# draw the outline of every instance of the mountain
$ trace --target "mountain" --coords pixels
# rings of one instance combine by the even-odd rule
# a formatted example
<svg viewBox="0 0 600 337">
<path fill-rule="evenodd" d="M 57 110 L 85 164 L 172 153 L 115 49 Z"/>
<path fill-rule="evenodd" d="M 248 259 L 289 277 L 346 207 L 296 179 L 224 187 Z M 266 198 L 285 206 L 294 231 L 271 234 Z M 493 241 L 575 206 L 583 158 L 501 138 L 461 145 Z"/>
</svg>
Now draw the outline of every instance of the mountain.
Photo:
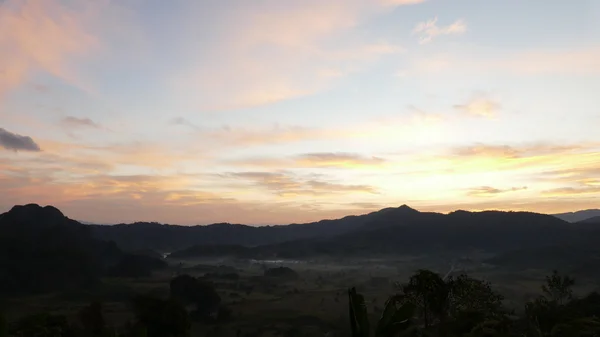
<svg viewBox="0 0 600 337">
<path fill-rule="evenodd" d="M 99 239 L 116 242 L 120 248 L 131 251 L 154 250 L 164 252 L 171 252 L 187 248 L 196 245 L 232 245 L 253 246 L 266 245 L 301 239 L 332 237 L 353 231 L 381 216 L 385 216 L 391 209 L 384 209 L 379 211 L 357 216 L 347 216 L 341 219 L 329 220 L 323 220 L 311 223 L 256 227 L 244 225 L 223 223 L 201 226 L 182 226 L 140 222 L 131 224 L 105 225 L 90 225 L 93 235 Z M 402 210 L 408 212 L 409 209 L 418 213 L 407 206 L 401 206 Z"/>
<path fill-rule="evenodd" d="M 114 243 L 102 241 L 93 237 L 91 228 L 66 217 L 57 209 L 51 206 L 42 207 L 35 204 L 15 206 L 9 211 L 0 215 L 0 285 L 0 292 L 6 294 L 43 292 L 89 286 L 93 285 L 113 267 L 132 260 L 131 255 L 122 252 Z"/>
<path fill-rule="evenodd" d="M 500 254 L 486 261 L 489 264 L 519 271 L 529 269 L 559 270 L 565 273 L 579 276 L 580 277 L 596 277 L 600 276 L 600 249 L 597 244 L 591 245 L 558 245 L 521 249 Z"/>
<path fill-rule="evenodd" d="M 507 252 L 512 250 L 560 244 L 574 244 L 584 239 L 600 242 L 598 235 L 590 235 L 567 222 L 549 215 L 526 212 L 505 212 L 493 211 L 477 212 L 457 211 L 447 214 L 419 212 L 406 206 L 390 208 L 364 216 L 362 225 L 337 236 L 323 236 L 247 248 L 237 246 L 205 247 L 194 247 L 173 253 L 172 257 L 189 257 L 227 255 L 247 257 L 266 257 L 299 258 L 324 255 L 331 256 L 365 257 L 369 256 L 403 254 L 425 254 L 444 251 L 463 252 L 478 250 L 493 253 Z"/>
<path fill-rule="evenodd" d="M 515 235 L 513 244 L 508 241 L 498 244 L 503 247 L 513 245 L 525 240 L 532 240 L 537 237 L 535 231 L 542 230 L 542 238 L 549 235 L 554 235 L 553 239 L 561 240 L 564 230 L 568 238 L 572 230 L 568 228 L 566 220 L 560 220 L 560 215 L 553 216 L 524 212 L 471 212 L 459 211 L 448 214 L 420 212 L 405 205 L 393 208 L 386 208 L 372 213 L 310 223 L 256 227 L 236 224 L 222 223 L 203 226 L 180 226 L 155 223 L 141 223 L 110 225 L 90 225 L 94 236 L 103 240 L 116 242 L 119 247 L 131 252 L 152 250 L 160 252 L 173 252 L 200 245 L 216 245 L 254 247 L 261 246 L 274 246 L 280 243 L 302 241 L 301 245 L 306 249 L 309 241 L 321 241 L 344 236 L 353 242 L 362 240 L 373 241 L 369 236 L 385 235 L 385 232 L 367 234 L 365 238 L 354 238 L 352 233 L 376 230 L 383 230 L 391 226 L 406 225 L 402 230 L 412 237 L 423 238 L 427 236 L 439 241 L 438 234 L 446 237 L 444 245 L 462 245 L 471 242 L 460 238 L 476 237 L 481 239 L 481 245 L 476 242 L 471 246 L 495 247 L 494 235 Z M 594 215 L 600 209 L 562 214 L 569 219 Z M 538 228 L 541 223 L 553 224 L 549 230 Z M 430 234 L 422 228 L 436 227 L 436 232 Z M 480 233 L 482 225 L 495 224 Z M 402 243 L 406 247 L 413 245 L 414 241 Z M 389 229 L 391 235 L 396 235 L 395 229 Z M 222 247 L 217 250 L 237 249 Z M 383 237 L 384 242 L 394 238 Z"/>
<path fill-rule="evenodd" d="M 591 218 L 600 216 L 600 209 L 589 209 L 587 210 L 582 210 L 574 212 L 561 213 L 557 214 L 552 214 L 552 215 L 565 221 L 574 223 L 582 221 Z"/>
<path fill-rule="evenodd" d="M 600 215 L 598 216 L 597 216 L 576 222 L 579 224 L 598 224 L 599 228 L 600 226 Z"/>
<path fill-rule="evenodd" d="M 557 269 L 570 274 L 576 275 L 580 277 L 591 277 L 595 278 L 600 277 L 600 222 L 594 223 L 588 221 L 589 219 L 570 226 L 577 234 L 577 238 L 571 242 L 557 242 L 551 245 L 537 246 L 529 246 L 500 254 L 485 262 L 494 265 L 517 270 L 532 269 Z"/>
</svg>

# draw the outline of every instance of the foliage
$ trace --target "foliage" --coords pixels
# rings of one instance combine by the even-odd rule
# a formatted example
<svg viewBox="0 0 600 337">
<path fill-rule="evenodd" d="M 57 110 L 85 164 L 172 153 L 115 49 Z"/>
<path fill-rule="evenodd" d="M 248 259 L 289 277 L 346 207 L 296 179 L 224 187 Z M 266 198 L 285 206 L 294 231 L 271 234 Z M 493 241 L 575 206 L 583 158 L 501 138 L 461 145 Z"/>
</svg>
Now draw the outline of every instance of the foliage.
<svg viewBox="0 0 600 337">
<path fill-rule="evenodd" d="M 148 256 L 129 254 L 124 254 L 116 265 L 112 266 L 108 271 L 108 276 L 113 277 L 128 277 L 130 278 L 147 277 L 151 276 L 152 271 L 167 268 L 167 263 L 158 258 Z"/>
<path fill-rule="evenodd" d="M 547 284 L 542 286 L 542 290 L 545 296 L 550 300 L 555 302 L 559 305 L 563 305 L 566 301 L 571 300 L 573 295 L 572 288 L 574 284 L 574 280 L 568 276 L 561 276 L 558 271 L 554 270 L 552 275 L 546 277 Z"/>
<path fill-rule="evenodd" d="M 9 336 L 22 337 L 75 337 L 76 333 L 75 329 L 69 325 L 66 317 L 62 315 L 54 315 L 47 313 L 42 313 L 25 317 L 14 323 L 9 330 Z"/>
<path fill-rule="evenodd" d="M 451 283 L 446 283 L 438 274 L 428 270 L 420 270 L 412 276 L 411 276 L 408 283 L 400 286 L 403 295 L 406 301 L 413 304 L 418 310 L 424 323 L 427 328 L 437 320 L 444 320 L 444 315 L 448 312 L 449 296 L 451 289 Z"/>
<path fill-rule="evenodd" d="M 530 337 L 584 337 L 600 336 L 600 294 L 592 293 L 582 299 L 572 299 L 572 291 L 573 279 L 555 272 L 546 279 L 546 284 L 541 287 L 543 295 L 526 304 L 524 317 L 512 318 L 502 304 L 503 297 L 493 291 L 489 283 L 465 275 L 443 278 L 433 272 L 426 270 L 418 270 L 407 283 L 399 286 L 401 293 L 390 297 L 376 329 L 376 336 L 404 336 L 413 335 L 424 336 L 507 337 L 511 336 Z M 354 288 L 349 291 L 351 327 L 354 337 L 369 337 L 369 329 L 364 298 Z"/>
<path fill-rule="evenodd" d="M 403 331 L 407 331 L 411 326 L 411 318 L 413 315 L 415 307 L 410 303 L 403 303 L 400 297 L 394 296 L 387 300 L 386 306 L 375 328 L 375 337 L 392 337 Z M 354 337 L 368 337 L 371 331 L 365 302 L 363 296 L 357 292 L 355 288 L 351 288 L 348 292 L 349 296 L 349 311 L 352 335 Z"/>
<path fill-rule="evenodd" d="M 0 311 L 0 337 L 8 337 L 8 323 L 3 314 Z"/>
<path fill-rule="evenodd" d="M 294 280 L 298 278 L 299 277 L 297 273 L 292 269 L 288 267 L 282 267 L 284 266 L 281 267 L 269 268 L 264 271 L 264 276 L 277 278 L 289 280 Z"/>
<path fill-rule="evenodd" d="M 137 329 L 138 333 L 142 333 L 144 329 L 148 337 L 174 337 L 185 336 L 190 327 L 190 323 L 187 311 L 179 302 L 173 299 L 161 299 L 148 296 L 137 296 L 133 302 L 137 321 L 143 328 Z"/>
<path fill-rule="evenodd" d="M 196 305 L 196 312 L 201 318 L 205 319 L 214 314 L 219 307 L 221 299 L 215 289 L 214 285 L 208 282 L 200 280 L 189 275 L 185 274 L 176 277 L 170 281 L 170 289 L 171 297 L 176 300 L 185 305 L 192 304 Z"/>
<path fill-rule="evenodd" d="M 106 327 L 104 317 L 102 311 L 103 311 L 102 304 L 98 302 L 94 302 L 80 310 L 79 314 L 79 318 L 87 335 L 91 337 L 98 337 L 103 336 L 106 332 Z"/>
</svg>

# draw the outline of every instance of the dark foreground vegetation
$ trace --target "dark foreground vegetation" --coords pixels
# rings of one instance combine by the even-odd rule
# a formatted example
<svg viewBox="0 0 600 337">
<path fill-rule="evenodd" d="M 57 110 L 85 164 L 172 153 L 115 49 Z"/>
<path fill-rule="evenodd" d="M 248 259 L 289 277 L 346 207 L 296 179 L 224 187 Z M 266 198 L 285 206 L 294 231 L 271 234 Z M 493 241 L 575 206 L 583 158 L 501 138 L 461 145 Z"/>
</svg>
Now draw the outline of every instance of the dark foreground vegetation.
<svg viewBox="0 0 600 337">
<path fill-rule="evenodd" d="M 463 274 L 442 276 L 429 270 L 419 270 L 404 283 L 395 284 L 397 293 L 389 297 L 376 320 L 370 321 L 373 316 L 368 313 L 367 299 L 354 288 L 348 289 L 349 329 L 342 327 L 332 328 L 329 335 L 350 335 L 354 337 L 433 336 L 467 336 L 471 337 L 488 336 L 524 336 L 539 337 L 544 336 L 591 337 L 600 335 L 600 294 L 594 292 L 580 298 L 574 297 L 572 288 L 574 280 L 557 272 L 547 277 L 538 297 L 526 303 L 519 313 L 503 306 L 503 297 L 492 289 L 489 283 Z M 188 275 L 180 275 L 170 281 L 170 296 L 164 298 L 148 295 L 142 295 L 132 298 L 130 304 L 135 315 L 133 319 L 120 326 L 112 326 L 106 323 L 104 306 L 99 302 L 94 302 L 82 308 L 73 320 L 64 315 L 45 312 L 26 316 L 10 323 L 0 315 L 0 337 L 168 337 L 189 336 L 192 322 L 214 327 L 205 336 L 221 336 L 220 327 L 227 325 L 236 318 L 227 307 L 223 306 L 220 297 L 211 283 Z M 261 336 L 260 330 L 244 331 L 237 329 L 236 336 Z M 283 336 L 299 336 L 303 326 L 287 331 Z"/>
</svg>

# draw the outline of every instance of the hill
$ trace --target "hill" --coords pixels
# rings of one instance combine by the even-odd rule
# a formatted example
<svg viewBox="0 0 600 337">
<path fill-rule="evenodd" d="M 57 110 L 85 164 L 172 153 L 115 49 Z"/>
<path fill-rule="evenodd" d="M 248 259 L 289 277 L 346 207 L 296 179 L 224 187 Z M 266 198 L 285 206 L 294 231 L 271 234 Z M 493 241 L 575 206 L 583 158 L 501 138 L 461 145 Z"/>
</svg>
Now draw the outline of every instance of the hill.
<svg viewBox="0 0 600 337">
<path fill-rule="evenodd" d="M 90 286 L 96 283 L 114 267 L 124 263 L 131 264 L 132 256 L 124 253 L 113 243 L 95 239 L 90 228 L 66 217 L 57 209 L 51 206 L 42 207 L 33 203 L 23 206 L 15 206 L 9 211 L 0 215 L 0 276 L 1 292 L 7 294 L 44 292 Z M 147 264 L 154 268 L 156 264 Z"/>
<path fill-rule="evenodd" d="M 244 256 L 263 257 L 298 258 L 313 256 L 337 256 L 360 257 L 401 254 L 425 254 L 444 251 L 465 252 L 476 250 L 494 253 L 508 252 L 512 250 L 561 244 L 573 244 L 584 239 L 589 240 L 590 236 L 582 230 L 562 220 L 548 215 L 526 212 L 504 212 L 494 211 L 476 212 L 458 211 L 446 214 L 419 212 L 406 206 L 395 208 L 389 208 L 368 215 L 362 225 L 338 236 L 308 238 L 255 247 L 248 249 L 221 247 L 223 255 L 234 255 L 242 252 Z M 204 256 L 206 248 L 196 247 L 175 253 L 172 257 L 183 257 Z M 215 256 L 218 249 L 214 247 L 210 250 L 210 256 Z M 598 236 L 592 236 L 594 241 Z"/>
<path fill-rule="evenodd" d="M 90 225 L 94 236 L 102 240 L 113 241 L 122 249 L 129 251 L 140 251 L 177 252 L 182 255 L 204 254 L 208 256 L 236 254 L 240 255 L 255 254 L 271 256 L 281 251 L 284 255 L 315 250 L 327 255 L 333 250 L 340 249 L 346 252 L 372 250 L 371 244 L 381 245 L 376 250 L 393 252 L 421 250 L 421 245 L 443 246 L 447 249 L 483 248 L 487 250 L 503 250 L 546 242 L 550 243 L 571 238 L 577 232 L 557 215 L 552 216 L 526 212 L 474 212 L 458 211 L 448 214 L 421 212 L 403 205 L 396 208 L 387 208 L 367 214 L 302 224 L 256 227 L 236 224 L 222 223 L 203 226 L 182 226 L 153 223 L 139 223 L 111 225 Z M 581 217 L 592 214 L 595 210 L 568 213 Z M 343 245 L 339 243 L 341 237 L 347 240 Z M 208 245 L 213 248 L 196 248 Z M 282 242 L 287 244 L 278 247 Z M 394 246 L 401 244 L 402 248 Z M 496 241 L 497 236 L 502 240 Z"/>
<path fill-rule="evenodd" d="M 598 216 L 597 216 L 583 220 L 578 222 L 578 224 L 598 224 L 600 227 L 600 215 Z"/>
<path fill-rule="evenodd" d="M 180 250 L 197 245 L 240 245 L 249 247 L 272 244 L 301 239 L 332 237 L 353 231 L 361 227 L 386 213 L 390 209 L 384 209 L 379 211 L 357 216 L 347 216 L 340 219 L 330 220 L 323 220 L 311 223 L 274 226 L 263 226 L 257 227 L 245 225 L 224 223 L 207 225 L 187 226 L 170 225 L 155 223 L 142 223 L 107 225 L 90 225 L 94 236 L 102 240 L 113 241 L 121 248 L 130 251 L 153 250 L 164 252 L 170 252 Z"/>
<path fill-rule="evenodd" d="M 600 217 L 600 209 L 590 209 L 586 210 L 582 210 L 574 212 L 561 213 L 557 214 L 552 215 L 565 221 L 574 223 L 578 222 L 595 217 Z"/>
<path fill-rule="evenodd" d="M 497 266 L 512 269 L 517 271 L 531 269 L 551 270 L 556 269 L 580 277 L 596 277 L 600 276 L 600 248 L 596 245 L 557 245 L 535 248 L 526 248 L 504 253 L 487 260 L 486 263 Z"/>
</svg>

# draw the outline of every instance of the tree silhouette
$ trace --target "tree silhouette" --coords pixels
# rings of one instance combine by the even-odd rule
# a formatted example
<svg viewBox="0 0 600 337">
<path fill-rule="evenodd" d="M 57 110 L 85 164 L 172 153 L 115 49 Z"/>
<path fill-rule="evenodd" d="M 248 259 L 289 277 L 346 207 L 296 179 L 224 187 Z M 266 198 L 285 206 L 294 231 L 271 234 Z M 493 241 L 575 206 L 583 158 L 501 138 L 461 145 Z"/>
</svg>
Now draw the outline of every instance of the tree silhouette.
<svg viewBox="0 0 600 337">
<path fill-rule="evenodd" d="M 106 329 L 104 317 L 102 311 L 102 304 L 98 302 L 94 302 L 80 310 L 79 314 L 79 318 L 82 324 L 85 331 L 90 337 L 95 337 L 104 335 Z"/>
<path fill-rule="evenodd" d="M 573 296 L 572 286 L 574 285 L 574 280 L 568 276 L 561 276 L 558 271 L 554 270 L 551 276 L 546 276 L 546 283 L 548 284 L 542 286 L 542 290 L 547 299 L 551 301 L 555 302 L 559 305 L 563 305 L 567 301 L 571 300 Z"/>
<path fill-rule="evenodd" d="M 147 296 L 138 296 L 133 300 L 135 314 L 139 325 L 145 328 L 148 337 L 167 337 L 165 336 L 176 337 L 185 336 L 190 328 L 190 321 L 186 310 L 178 301 L 171 299 L 166 300 Z M 137 329 L 141 331 L 145 329 Z"/>
<path fill-rule="evenodd" d="M 179 301 L 184 305 L 195 304 L 197 313 L 204 319 L 217 312 L 221 300 L 212 283 L 202 281 L 189 275 L 185 274 L 176 277 L 170 281 L 170 293 L 172 298 Z"/>
<path fill-rule="evenodd" d="M 448 296 L 450 292 L 450 285 L 443 280 L 440 275 L 431 271 L 422 269 L 409 278 L 409 282 L 400 286 L 403 295 L 405 300 L 415 305 L 420 313 L 425 326 L 428 327 L 433 323 L 435 319 L 443 320 L 448 310 Z"/>
</svg>

